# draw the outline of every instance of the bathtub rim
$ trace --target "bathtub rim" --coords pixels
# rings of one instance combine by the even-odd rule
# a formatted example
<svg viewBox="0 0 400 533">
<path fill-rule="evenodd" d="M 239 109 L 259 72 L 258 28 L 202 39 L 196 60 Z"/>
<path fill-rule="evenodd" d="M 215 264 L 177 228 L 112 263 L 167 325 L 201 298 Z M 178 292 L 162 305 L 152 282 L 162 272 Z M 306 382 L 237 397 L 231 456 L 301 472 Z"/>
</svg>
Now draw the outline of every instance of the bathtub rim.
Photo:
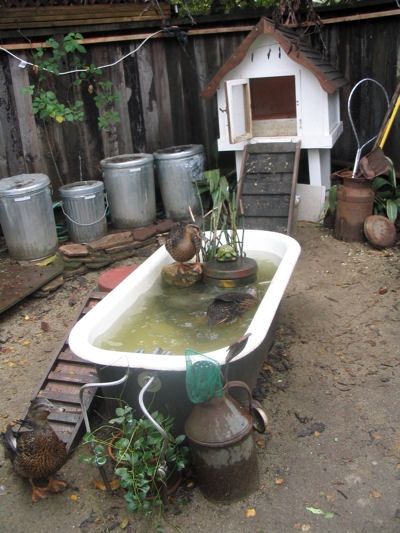
<svg viewBox="0 0 400 533">
<path fill-rule="evenodd" d="M 142 353 L 107 350 L 95 347 L 90 340 L 91 333 L 98 328 L 97 322 L 107 320 L 110 316 L 110 307 L 123 304 L 124 309 L 131 306 L 132 302 L 127 303 L 124 299 L 126 293 L 136 287 L 142 288 L 153 283 L 149 278 L 149 271 L 153 273 L 164 265 L 173 262 L 163 245 L 133 271 L 112 291 L 108 294 L 92 309 L 73 326 L 68 339 L 70 350 L 81 359 L 102 366 L 108 366 L 136 368 L 158 371 L 186 371 L 186 360 L 184 355 L 159 355 Z M 279 264 L 266 293 L 258 306 L 255 314 L 245 333 L 251 333 L 245 348 L 233 360 L 237 361 L 252 352 L 260 345 L 267 334 L 288 284 L 301 251 L 300 245 L 294 238 L 280 233 L 263 230 L 245 230 L 245 250 L 264 251 L 270 252 L 281 257 Z M 205 353 L 209 357 L 215 359 L 219 364 L 224 365 L 228 347 Z M 267 250 L 263 243 L 267 243 L 271 246 Z M 278 252 L 277 248 L 283 250 L 283 254 Z M 154 276 L 150 276 L 151 280 L 155 280 Z M 140 294 L 146 291 L 141 289 Z"/>
</svg>

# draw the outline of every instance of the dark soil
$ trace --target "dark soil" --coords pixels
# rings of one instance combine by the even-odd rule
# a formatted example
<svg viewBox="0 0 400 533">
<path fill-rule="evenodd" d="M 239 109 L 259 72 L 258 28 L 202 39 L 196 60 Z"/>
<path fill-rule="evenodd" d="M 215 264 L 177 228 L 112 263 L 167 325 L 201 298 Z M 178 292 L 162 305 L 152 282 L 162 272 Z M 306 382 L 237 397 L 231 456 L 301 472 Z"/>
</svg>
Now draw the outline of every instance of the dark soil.
<svg viewBox="0 0 400 533">
<path fill-rule="evenodd" d="M 79 531 L 91 533 L 128 531 L 201 532 L 286 533 L 292 531 L 330 533 L 394 533 L 400 531 L 400 428 L 399 287 L 399 248 L 379 252 L 362 243 L 346 243 L 335 240 L 330 231 L 313 224 L 298 224 L 296 235 L 302 247 L 302 254 L 281 307 L 280 324 L 273 349 L 266 357 L 255 392 L 270 417 L 267 434 L 256 436 L 261 483 L 258 491 L 244 500 L 227 505 L 211 503 L 205 499 L 192 481 L 185 481 L 163 516 L 148 520 L 127 513 L 120 490 L 110 494 L 95 488 L 93 480 L 100 477 L 94 468 L 79 462 L 80 449 L 76 450 L 59 474 L 71 485 L 65 492 L 32 505 L 28 484 L 14 473 L 8 461 L 0 455 L 0 531 L 18 533 L 45 533 Z M 96 285 L 98 273 L 91 273 L 66 282 L 63 287 L 45 299 L 29 298 L 2 315 L 0 330 L 0 427 L 22 415 L 48 365 L 51 352 L 69 329 L 77 308 L 89 290 Z"/>
</svg>

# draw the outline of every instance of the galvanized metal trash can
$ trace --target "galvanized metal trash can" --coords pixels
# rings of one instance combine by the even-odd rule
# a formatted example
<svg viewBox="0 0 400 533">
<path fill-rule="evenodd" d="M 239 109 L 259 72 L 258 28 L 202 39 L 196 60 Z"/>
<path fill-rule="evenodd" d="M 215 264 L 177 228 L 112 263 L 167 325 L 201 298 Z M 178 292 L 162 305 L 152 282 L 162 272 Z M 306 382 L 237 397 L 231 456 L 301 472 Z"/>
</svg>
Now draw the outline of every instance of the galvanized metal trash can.
<svg viewBox="0 0 400 533">
<path fill-rule="evenodd" d="M 56 227 L 52 205 L 50 182 L 48 175 L 31 173 L 18 175 L 0 180 L 0 222 L 9 251 L 10 256 L 18 260 L 32 260 L 47 257 L 55 252 L 58 244 Z"/>
<path fill-rule="evenodd" d="M 127 229 L 149 225 L 153 223 L 156 215 L 156 207 L 154 173 L 154 157 L 150 154 L 139 153 L 122 155 L 106 158 L 100 162 L 110 210 L 111 221 L 116 229 Z"/>
<path fill-rule="evenodd" d="M 187 145 L 177 146 L 159 150 L 154 153 L 156 171 L 162 199 L 167 217 L 175 220 L 190 219 L 189 206 L 194 214 L 199 214 L 201 211 L 200 199 L 196 187 L 195 182 L 201 180 L 204 168 L 204 150 L 203 145 Z"/>
<path fill-rule="evenodd" d="M 62 207 L 66 220 L 70 238 L 74 243 L 84 243 L 96 240 L 104 236 L 107 231 L 106 213 L 107 209 L 104 193 L 104 182 L 93 180 L 70 183 L 59 188 L 59 192 L 62 200 Z"/>
</svg>

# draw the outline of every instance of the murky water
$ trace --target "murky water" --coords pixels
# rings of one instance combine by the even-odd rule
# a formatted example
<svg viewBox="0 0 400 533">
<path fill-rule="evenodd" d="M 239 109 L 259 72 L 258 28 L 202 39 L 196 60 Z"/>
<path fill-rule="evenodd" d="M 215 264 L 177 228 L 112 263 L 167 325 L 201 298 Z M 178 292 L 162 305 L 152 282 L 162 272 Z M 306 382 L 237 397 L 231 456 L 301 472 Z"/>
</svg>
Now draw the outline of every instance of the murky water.
<svg viewBox="0 0 400 533">
<path fill-rule="evenodd" d="M 209 304 L 216 295 L 233 290 L 245 291 L 248 286 L 256 289 L 259 300 L 263 297 L 276 270 L 279 259 L 268 254 L 268 260 L 265 254 L 248 252 L 248 256 L 256 259 L 258 266 L 257 281 L 239 289 L 223 289 L 201 283 L 188 288 L 178 288 L 167 286 L 159 279 L 147 293 L 141 296 L 129 310 L 111 328 L 96 339 L 94 343 L 99 348 L 111 350 L 133 352 L 142 348 L 147 353 L 153 352 L 158 346 L 175 354 L 183 354 L 187 348 L 200 352 L 206 352 L 218 349 L 230 344 L 245 332 L 253 317 L 257 307 L 255 306 L 233 323 L 209 327 L 207 323 L 206 311 Z"/>
</svg>

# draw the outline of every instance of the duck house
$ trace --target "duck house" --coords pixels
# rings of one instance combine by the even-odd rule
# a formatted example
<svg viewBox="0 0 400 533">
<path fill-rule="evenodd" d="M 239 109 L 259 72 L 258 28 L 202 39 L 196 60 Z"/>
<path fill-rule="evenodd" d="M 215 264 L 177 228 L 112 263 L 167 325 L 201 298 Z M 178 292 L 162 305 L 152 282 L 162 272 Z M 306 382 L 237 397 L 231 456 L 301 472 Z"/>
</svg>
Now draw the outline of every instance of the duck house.
<svg viewBox="0 0 400 533">
<path fill-rule="evenodd" d="M 331 164 L 331 150 L 343 130 L 339 108 L 339 88 L 347 83 L 340 73 L 322 58 L 320 53 L 304 42 L 299 32 L 282 26 L 278 27 L 271 21 L 263 17 L 213 77 L 202 92 L 202 97 L 210 97 L 217 93 L 219 128 L 218 150 L 223 151 L 235 151 L 237 174 L 239 178 L 245 146 L 254 143 L 300 143 L 302 149 L 307 149 L 309 174 L 309 184 L 324 191 L 330 186 Z M 320 194 L 322 204 L 325 194 Z"/>
</svg>

